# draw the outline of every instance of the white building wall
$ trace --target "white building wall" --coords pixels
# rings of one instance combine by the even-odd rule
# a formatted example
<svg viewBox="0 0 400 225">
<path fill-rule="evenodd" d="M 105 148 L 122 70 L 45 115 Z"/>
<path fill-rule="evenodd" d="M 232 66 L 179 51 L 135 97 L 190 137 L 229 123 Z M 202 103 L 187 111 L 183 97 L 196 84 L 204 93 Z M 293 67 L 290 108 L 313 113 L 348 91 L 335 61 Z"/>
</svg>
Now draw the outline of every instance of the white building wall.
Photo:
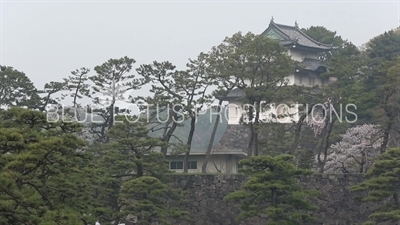
<svg viewBox="0 0 400 225">
<path fill-rule="evenodd" d="M 239 124 L 239 122 L 243 112 L 242 111 L 242 104 L 244 103 L 237 101 L 231 101 L 233 102 L 229 102 L 228 107 L 227 107 L 229 111 L 224 113 L 225 118 L 228 118 L 228 124 Z"/>
<path fill-rule="evenodd" d="M 305 58 L 318 59 L 318 53 L 314 52 L 307 52 L 305 53 L 296 49 L 297 48 L 290 48 L 292 49 L 288 49 L 289 54 L 290 54 L 292 59 L 300 62 L 304 60 Z"/>
<path fill-rule="evenodd" d="M 288 51 L 291 56 L 292 59 L 296 61 L 299 61 L 300 62 L 304 60 L 305 56 L 305 55 L 298 51 L 294 49 L 289 49 Z"/>
</svg>

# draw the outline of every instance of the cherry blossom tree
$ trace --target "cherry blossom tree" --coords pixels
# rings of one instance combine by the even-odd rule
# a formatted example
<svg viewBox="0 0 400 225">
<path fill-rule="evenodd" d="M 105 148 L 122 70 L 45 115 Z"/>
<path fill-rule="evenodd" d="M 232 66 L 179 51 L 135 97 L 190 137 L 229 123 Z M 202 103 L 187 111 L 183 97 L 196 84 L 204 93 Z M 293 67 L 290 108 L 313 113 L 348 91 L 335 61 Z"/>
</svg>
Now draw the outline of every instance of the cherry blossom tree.
<svg viewBox="0 0 400 225">
<path fill-rule="evenodd" d="M 324 172 L 329 173 L 365 173 L 370 168 L 377 157 L 380 153 L 380 147 L 383 140 L 383 131 L 378 125 L 368 124 L 360 125 L 348 129 L 345 134 L 341 135 L 342 139 L 341 141 L 330 146 L 326 163 Z"/>
<path fill-rule="evenodd" d="M 325 128 L 326 124 L 327 116 L 326 116 L 329 112 L 329 107 L 330 109 L 328 102 L 326 103 L 314 106 L 312 110 L 311 111 L 310 115 L 307 116 L 305 121 L 307 126 L 308 126 L 313 130 L 315 137 L 316 137 L 323 132 L 321 131 Z"/>
<path fill-rule="evenodd" d="M 306 124 L 313 130 L 315 137 L 319 136 L 319 140 L 316 149 L 317 154 L 316 161 L 318 168 L 319 173 L 324 173 L 324 167 L 327 161 L 329 145 L 330 145 L 330 139 L 335 121 L 339 118 L 333 116 L 335 108 L 334 106 L 338 104 L 334 97 L 330 97 L 323 103 L 314 105 L 311 111 L 311 114 L 307 117 L 312 117 L 306 119 Z"/>
</svg>

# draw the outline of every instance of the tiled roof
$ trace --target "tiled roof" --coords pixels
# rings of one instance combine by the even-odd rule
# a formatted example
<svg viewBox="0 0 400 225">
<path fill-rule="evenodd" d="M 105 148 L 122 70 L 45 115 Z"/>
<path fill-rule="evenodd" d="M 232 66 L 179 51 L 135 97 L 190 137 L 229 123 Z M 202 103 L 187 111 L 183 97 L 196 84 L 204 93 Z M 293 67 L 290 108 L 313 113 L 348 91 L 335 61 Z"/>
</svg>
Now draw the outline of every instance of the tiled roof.
<svg viewBox="0 0 400 225">
<path fill-rule="evenodd" d="M 239 88 L 234 88 L 227 96 L 228 98 L 235 97 L 235 98 L 238 97 L 243 97 L 245 96 L 243 90 Z"/>
<path fill-rule="evenodd" d="M 243 154 L 243 153 L 247 155 L 247 147 L 249 140 L 250 135 L 249 134 L 249 130 L 247 126 L 241 125 L 228 125 L 226 130 L 224 134 L 218 144 L 219 145 L 212 150 L 216 153 L 219 152 L 235 152 L 236 154 L 240 153 Z"/>
<path fill-rule="evenodd" d="M 305 69 L 313 71 L 317 70 L 319 67 L 323 67 L 327 68 L 327 65 L 326 65 L 322 62 L 320 60 L 314 59 L 306 58 L 299 64 L 302 65 L 306 68 Z"/>
<path fill-rule="evenodd" d="M 231 90 L 227 95 L 228 96 L 217 96 L 217 99 L 222 99 L 226 100 L 233 99 L 239 99 L 245 97 L 245 95 L 242 89 L 240 88 L 235 88 Z"/>
<path fill-rule="evenodd" d="M 291 26 L 279 24 L 274 23 L 271 19 L 271 22 L 269 26 L 261 35 L 267 35 L 270 30 L 272 29 L 278 33 L 285 37 L 285 40 L 280 40 L 281 44 L 285 45 L 292 44 L 296 44 L 307 47 L 323 50 L 329 50 L 333 48 L 332 44 L 326 44 L 318 42 L 314 40 L 303 32 L 296 26 Z"/>
</svg>

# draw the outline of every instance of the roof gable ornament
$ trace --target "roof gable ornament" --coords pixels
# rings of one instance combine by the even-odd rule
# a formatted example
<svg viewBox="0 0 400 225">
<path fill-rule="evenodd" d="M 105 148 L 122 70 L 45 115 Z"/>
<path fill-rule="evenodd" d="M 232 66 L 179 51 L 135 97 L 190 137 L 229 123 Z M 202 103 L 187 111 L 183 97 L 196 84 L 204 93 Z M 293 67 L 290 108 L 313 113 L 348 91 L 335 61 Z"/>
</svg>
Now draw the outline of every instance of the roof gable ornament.
<svg viewBox="0 0 400 225">
<path fill-rule="evenodd" d="M 296 19 L 295 21 L 295 27 L 298 28 L 299 28 L 297 21 Z"/>
<path fill-rule="evenodd" d="M 270 22 L 273 23 L 274 21 L 274 17 L 272 15 Z"/>
</svg>

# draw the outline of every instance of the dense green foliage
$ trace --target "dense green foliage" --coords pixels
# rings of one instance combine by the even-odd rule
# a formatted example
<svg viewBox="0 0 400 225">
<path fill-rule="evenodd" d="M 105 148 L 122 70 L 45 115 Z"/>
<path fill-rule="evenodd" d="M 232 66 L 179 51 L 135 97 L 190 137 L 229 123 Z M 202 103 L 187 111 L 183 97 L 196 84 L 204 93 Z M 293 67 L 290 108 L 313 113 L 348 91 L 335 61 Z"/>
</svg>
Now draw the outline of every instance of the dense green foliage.
<svg viewBox="0 0 400 225">
<path fill-rule="evenodd" d="M 253 216 L 262 214 L 266 214 L 267 218 L 267 224 L 276 225 L 280 224 L 289 225 L 299 225 L 316 219 L 307 213 L 301 211 L 311 211 L 317 208 L 310 203 L 308 198 L 316 193 L 312 191 L 303 190 L 299 183 L 298 177 L 311 174 L 313 172 L 309 170 L 300 169 L 296 167 L 294 157 L 290 155 L 282 154 L 274 157 L 268 156 L 254 156 L 248 159 L 244 159 L 240 163 L 248 169 L 243 169 L 243 173 L 252 177 L 242 186 L 240 190 L 229 194 L 226 198 L 228 200 L 242 201 L 241 206 L 241 212 L 237 219 L 242 219 Z"/>
<path fill-rule="evenodd" d="M 153 152 L 154 148 L 162 146 L 164 143 L 157 138 L 149 138 L 146 123 L 140 121 L 132 123 L 136 118 L 118 116 L 115 124 L 108 132 L 106 137 L 110 140 L 107 144 L 97 146 L 92 150 L 96 155 L 94 160 L 99 167 L 97 172 L 107 179 L 103 180 L 101 186 L 107 189 L 104 195 L 111 212 L 115 212 L 109 220 L 113 219 L 123 218 L 129 215 L 135 215 L 142 224 L 150 224 L 151 221 L 156 220 L 164 223 L 167 216 L 175 215 L 177 216 L 186 214 L 177 209 L 168 207 L 162 199 L 167 200 L 179 200 L 179 194 L 168 185 L 169 180 L 166 175 L 170 173 L 167 162 L 161 153 Z"/>
<path fill-rule="evenodd" d="M 21 106 L 38 107 L 39 99 L 38 92 L 30 79 L 24 73 L 17 70 L 11 67 L 4 66 L 0 65 L 0 84 L 1 82 L 0 91 L 0 105 L 15 106 Z"/>
<path fill-rule="evenodd" d="M 376 224 L 380 222 L 388 221 L 394 224 L 400 220 L 400 197 L 399 199 L 400 191 L 400 148 L 394 148 L 392 149 L 388 149 L 385 153 L 381 154 L 379 159 L 365 175 L 366 175 L 367 180 L 360 184 L 354 186 L 350 189 L 355 192 L 366 191 L 368 195 L 363 198 L 364 201 L 369 201 L 378 203 L 381 206 L 368 217 L 373 221 L 366 222 L 365 224 Z"/>
<path fill-rule="evenodd" d="M 80 127 L 75 124 L 47 123 L 45 114 L 40 112 L 26 109 L 13 108 L 7 111 L 2 111 L 0 115 L 0 144 L 1 148 L 0 163 L 0 177 L 1 181 L 0 198 L 0 224 L 67 224 L 74 225 L 82 222 L 93 223 L 95 219 L 93 212 L 94 194 L 91 183 L 93 178 L 90 171 L 91 161 L 90 155 L 78 150 L 85 146 L 85 142 L 73 134 Z"/>
<path fill-rule="evenodd" d="M 46 114 L 28 109 L 13 108 L 6 111 L 1 111 L 0 118 L 0 145 L 1 149 L 0 162 L 1 167 L 0 172 L 1 185 L 0 194 L 0 224 L 66 224 L 74 225 L 82 223 L 92 224 L 97 220 L 104 222 L 118 221 L 128 215 L 136 215 L 143 225 L 153 220 L 164 221 L 167 216 L 182 216 L 186 213 L 165 204 L 166 199 L 179 201 L 180 194 L 169 187 L 169 181 L 165 175 L 169 173 L 168 164 L 160 153 L 151 152 L 151 148 L 163 144 L 156 138 L 147 137 L 148 131 L 144 123 L 128 123 L 126 119 L 117 117 L 121 122 L 116 124 L 107 134 L 110 141 L 105 145 L 95 145 L 88 149 L 85 141 L 79 138 L 76 134 L 82 128 L 80 124 L 72 123 L 50 123 L 46 121 Z M 141 184 L 144 189 L 139 189 L 136 184 Z"/>
</svg>

